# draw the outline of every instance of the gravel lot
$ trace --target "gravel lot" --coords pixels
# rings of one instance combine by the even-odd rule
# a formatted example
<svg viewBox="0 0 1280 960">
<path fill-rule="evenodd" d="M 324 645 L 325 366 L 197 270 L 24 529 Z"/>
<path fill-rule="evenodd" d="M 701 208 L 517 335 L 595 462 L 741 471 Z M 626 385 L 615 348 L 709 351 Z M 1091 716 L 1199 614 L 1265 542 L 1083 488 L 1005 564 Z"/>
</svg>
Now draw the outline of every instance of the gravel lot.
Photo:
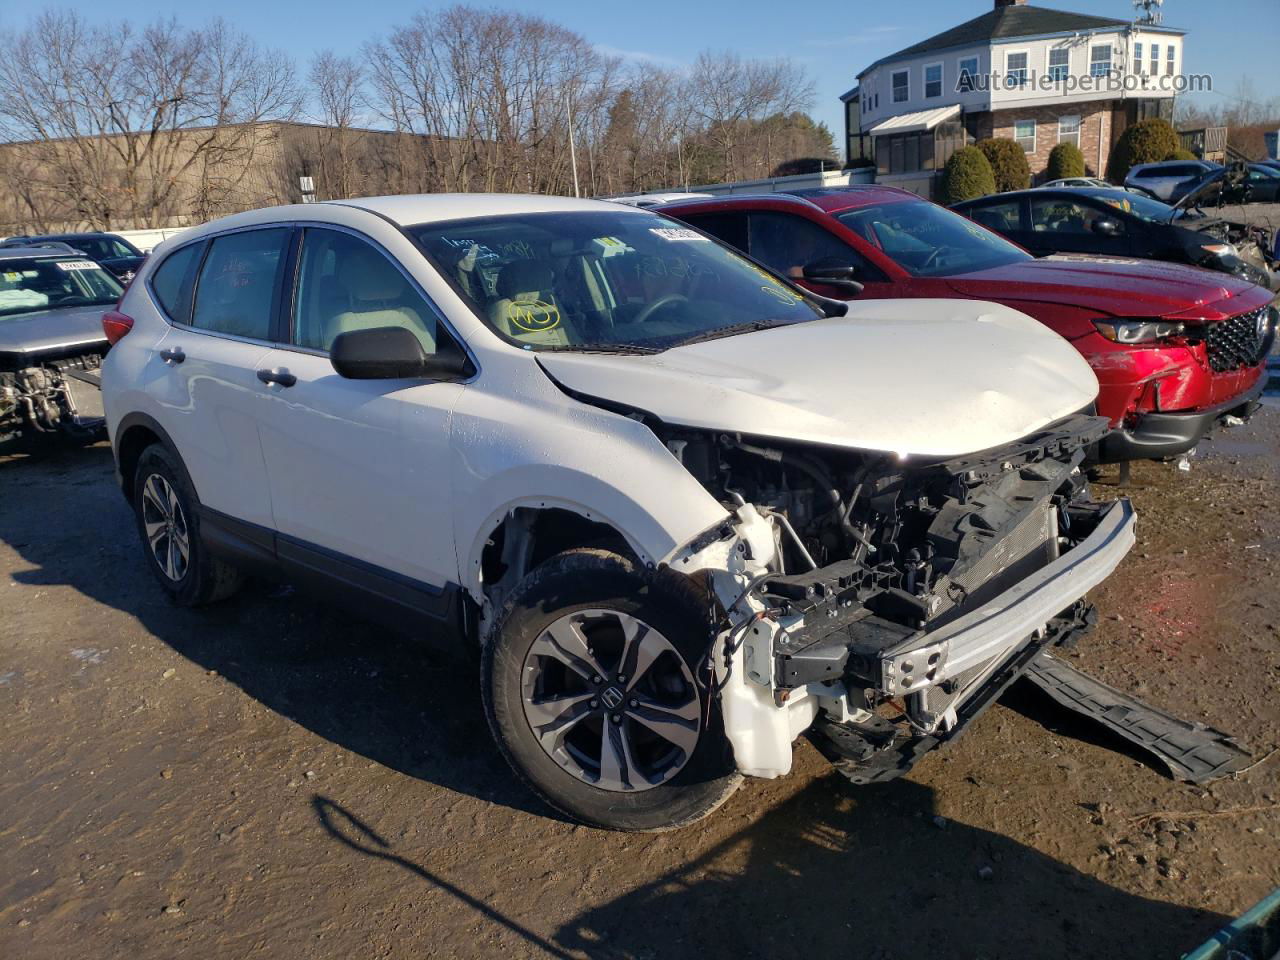
<svg viewBox="0 0 1280 960">
<path fill-rule="evenodd" d="M 393 637 L 276 585 L 256 585 L 222 606 L 187 612 L 168 605 L 145 569 L 128 510 L 113 485 L 107 446 L 0 463 L 0 958 L 34 958 L 591 956 L 608 958 L 761 957 L 797 952 L 858 958 L 1178 957 L 1280 882 L 1280 707 L 1280 605 L 1273 572 L 1280 547 L 1280 411 L 1264 410 L 1252 424 L 1224 438 L 1184 476 L 1167 466 L 1139 464 L 1130 491 L 1140 511 L 1140 542 L 1118 576 L 1096 594 L 1103 621 L 1072 656 L 1092 673 L 1180 715 L 1234 732 L 1261 762 L 1241 776 L 1203 789 L 1175 783 L 1026 691 L 1014 691 L 950 749 L 927 757 L 909 778 L 875 788 L 852 789 L 805 743 L 789 779 L 750 782 L 711 820 L 674 834 L 626 837 L 563 822 L 519 788 L 489 744 L 471 660 Z"/>
</svg>

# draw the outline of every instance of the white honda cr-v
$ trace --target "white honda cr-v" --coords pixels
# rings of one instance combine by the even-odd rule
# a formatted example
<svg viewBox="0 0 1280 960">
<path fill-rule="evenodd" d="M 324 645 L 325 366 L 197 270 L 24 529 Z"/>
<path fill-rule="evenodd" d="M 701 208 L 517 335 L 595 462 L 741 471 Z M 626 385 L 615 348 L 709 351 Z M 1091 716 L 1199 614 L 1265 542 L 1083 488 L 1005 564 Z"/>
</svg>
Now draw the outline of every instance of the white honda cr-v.
<svg viewBox="0 0 1280 960">
<path fill-rule="evenodd" d="M 1089 502 L 1078 464 L 1106 426 L 1090 413 L 1097 381 L 1076 350 L 1031 318 L 991 302 L 906 300 L 848 304 L 811 295 L 702 234 L 649 211 L 565 198 L 437 194 L 263 209 L 194 228 L 158 248 L 104 324 L 112 345 L 103 369 L 105 409 L 121 482 L 159 584 L 180 604 L 197 605 L 229 596 L 245 572 L 288 577 L 421 637 L 481 645 L 483 699 L 498 747 L 546 802 L 590 824 L 653 830 L 695 821 L 725 800 L 743 774 L 775 778 L 790 770 L 793 739 L 806 733 L 856 783 L 893 777 L 960 730 L 1045 646 L 1068 637 L 1086 622 L 1085 592 L 1109 574 L 1134 539 L 1130 505 Z M 854 293 L 851 266 L 810 265 Z"/>
</svg>

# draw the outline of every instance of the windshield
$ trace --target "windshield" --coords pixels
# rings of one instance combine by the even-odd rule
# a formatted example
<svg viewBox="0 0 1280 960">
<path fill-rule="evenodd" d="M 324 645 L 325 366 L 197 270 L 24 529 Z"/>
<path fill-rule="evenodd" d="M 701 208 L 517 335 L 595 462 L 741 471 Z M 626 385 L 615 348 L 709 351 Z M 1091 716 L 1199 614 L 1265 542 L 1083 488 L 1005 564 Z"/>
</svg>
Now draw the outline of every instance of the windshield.
<svg viewBox="0 0 1280 960">
<path fill-rule="evenodd" d="M 93 261 L 61 257 L 0 260 L 0 317 L 62 307 L 104 305 L 115 304 L 123 292 L 119 283 Z"/>
<path fill-rule="evenodd" d="M 974 272 L 1032 259 L 1030 255 L 1005 239 L 958 214 L 928 202 L 908 200 L 850 210 L 836 215 L 841 222 L 882 251 L 913 276 L 944 277 Z"/>
<path fill-rule="evenodd" d="M 1168 223 L 1174 215 L 1175 211 L 1173 207 L 1160 201 L 1139 194 L 1113 190 L 1089 192 L 1088 194 L 1122 211 L 1147 222 L 1158 223 Z"/>
<path fill-rule="evenodd" d="M 691 340 L 818 318 L 822 311 L 788 284 L 685 225 L 642 211 L 523 214 L 424 224 L 409 231 L 486 324 L 510 342 L 533 350 L 661 350 Z"/>
</svg>

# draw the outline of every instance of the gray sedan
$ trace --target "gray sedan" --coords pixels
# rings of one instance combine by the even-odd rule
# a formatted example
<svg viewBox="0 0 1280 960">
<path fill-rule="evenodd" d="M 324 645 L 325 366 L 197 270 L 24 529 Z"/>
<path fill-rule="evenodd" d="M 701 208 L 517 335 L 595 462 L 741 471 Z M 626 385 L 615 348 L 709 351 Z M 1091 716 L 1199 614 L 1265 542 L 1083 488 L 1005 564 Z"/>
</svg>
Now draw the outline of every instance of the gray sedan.
<svg viewBox="0 0 1280 960">
<path fill-rule="evenodd" d="M 117 302 L 123 291 L 118 281 L 94 262 L 81 255 L 41 247 L 0 249 L 0 441 L 17 438 L 62 437 L 88 441 L 103 436 L 104 420 L 98 371 L 108 345 L 102 326 L 102 313 Z"/>
</svg>

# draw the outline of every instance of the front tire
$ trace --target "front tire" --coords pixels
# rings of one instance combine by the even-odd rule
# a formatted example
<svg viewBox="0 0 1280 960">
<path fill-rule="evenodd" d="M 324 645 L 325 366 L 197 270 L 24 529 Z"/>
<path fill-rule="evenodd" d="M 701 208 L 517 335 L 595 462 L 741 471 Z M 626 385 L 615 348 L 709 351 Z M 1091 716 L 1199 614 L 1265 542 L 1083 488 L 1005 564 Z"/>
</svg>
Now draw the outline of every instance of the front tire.
<svg viewBox="0 0 1280 960">
<path fill-rule="evenodd" d="M 584 549 L 563 553 L 538 568 L 515 589 L 498 620 L 482 658 L 482 691 L 487 717 L 500 750 L 518 774 L 552 807 L 591 826 L 628 831 L 659 831 L 683 826 L 705 817 L 727 799 L 739 783 L 717 704 L 696 676 L 710 639 L 706 602 L 689 580 L 669 571 L 649 571 L 614 553 Z"/>
<path fill-rule="evenodd" d="M 209 553 L 200 537 L 198 501 L 186 472 L 177 457 L 156 443 L 142 452 L 135 471 L 133 498 L 136 519 L 148 566 L 166 593 L 180 606 L 198 606 L 224 599 L 238 590 L 242 583 L 241 572 Z"/>
</svg>

